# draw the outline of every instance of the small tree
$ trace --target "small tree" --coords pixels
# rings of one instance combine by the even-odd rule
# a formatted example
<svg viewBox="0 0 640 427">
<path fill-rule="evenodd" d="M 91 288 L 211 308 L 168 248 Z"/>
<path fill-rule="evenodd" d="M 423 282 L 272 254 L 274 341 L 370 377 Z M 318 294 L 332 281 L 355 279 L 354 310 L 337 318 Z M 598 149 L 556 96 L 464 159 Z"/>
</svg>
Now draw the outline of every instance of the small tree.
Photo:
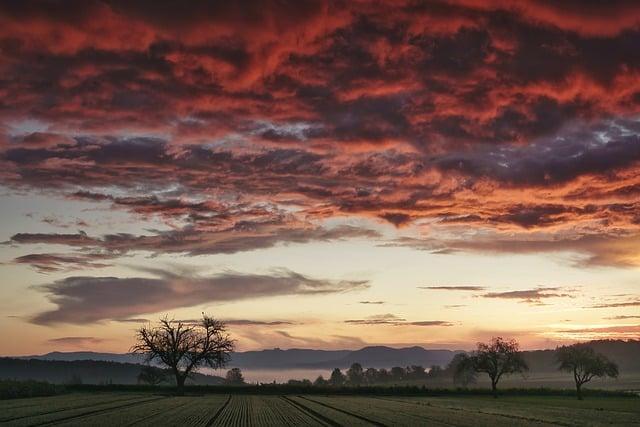
<svg viewBox="0 0 640 427">
<path fill-rule="evenodd" d="M 472 368 L 475 372 L 487 373 L 491 381 L 492 390 L 494 397 L 497 397 L 497 384 L 503 375 L 509 375 L 515 373 L 523 373 L 527 371 L 528 367 L 521 355 L 518 343 L 514 340 L 505 340 L 500 337 L 492 339 L 491 343 L 487 344 L 482 343 L 478 343 L 477 350 L 461 359 L 459 365 L 460 369 L 468 369 Z"/>
<path fill-rule="evenodd" d="M 347 379 L 350 385 L 358 386 L 362 384 L 364 380 L 364 372 L 361 364 L 357 363 L 353 363 L 346 373 Z"/>
<path fill-rule="evenodd" d="M 331 377 L 330 375 L 329 383 L 330 385 L 335 387 L 344 385 L 345 380 L 345 376 L 344 375 L 339 368 L 335 368 L 332 372 Z"/>
<path fill-rule="evenodd" d="M 244 379 L 240 368 L 233 368 L 229 370 L 228 369 L 225 380 L 225 384 L 232 385 L 242 385 L 246 384 Z"/>
<path fill-rule="evenodd" d="M 583 400 L 581 386 L 590 381 L 595 377 L 602 377 L 606 376 L 614 378 L 618 376 L 619 373 L 617 365 L 602 354 L 596 353 L 594 349 L 584 344 L 576 344 L 568 346 L 563 346 L 556 349 L 556 357 L 559 363 L 559 370 L 573 373 L 578 399 Z"/>
<path fill-rule="evenodd" d="M 425 372 L 425 369 L 423 367 L 419 367 L 423 369 L 416 371 L 414 366 L 412 366 L 411 376 L 419 379 L 422 378 L 427 378 L 436 379 L 442 376 L 444 372 L 444 370 L 441 366 L 437 365 L 431 365 L 428 372 Z"/>
<path fill-rule="evenodd" d="M 367 368 L 364 373 L 364 378 L 366 383 L 370 385 L 377 383 L 379 380 L 379 372 L 374 368 Z"/>
<path fill-rule="evenodd" d="M 322 375 L 319 375 L 313 383 L 314 386 L 321 387 L 325 386 L 329 383 L 324 378 Z"/>
<path fill-rule="evenodd" d="M 377 373 L 377 377 L 375 381 L 384 383 L 390 381 L 391 377 L 390 373 L 387 369 L 383 368 L 380 368 Z"/>
<path fill-rule="evenodd" d="M 474 368 L 472 361 L 472 359 L 463 353 L 457 353 L 447 366 L 446 371 L 452 373 L 453 377 L 453 383 L 456 385 L 460 385 L 466 387 L 470 384 L 475 384 L 477 380 L 477 373 Z"/>
<path fill-rule="evenodd" d="M 145 365 L 141 370 L 137 378 L 138 383 L 144 383 L 150 385 L 155 386 L 160 384 L 166 380 L 166 372 L 162 369 L 161 369 L 147 365 Z"/>
<path fill-rule="evenodd" d="M 178 395 L 184 394 L 184 384 L 187 377 L 201 366 L 207 366 L 214 369 L 222 368 L 230 359 L 230 353 L 234 347 L 234 343 L 227 333 L 225 323 L 203 314 L 203 320 L 197 323 L 191 323 L 169 320 L 166 316 L 160 320 L 157 326 L 146 325 L 137 330 L 136 338 L 137 342 L 131 350 L 134 353 L 144 355 L 147 363 L 157 361 L 168 367 L 175 376 Z"/>
<path fill-rule="evenodd" d="M 426 370 L 423 366 L 419 365 L 412 365 L 407 368 L 407 377 L 410 379 L 423 379 L 428 376 Z M 437 370 L 441 367 L 433 365 L 430 369 L 429 373 L 435 372 Z"/>
<path fill-rule="evenodd" d="M 405 368 L 396 366 L 391 368 L 390 373 L 391 379 L 394 381 L 401 381 L 405 379 L 406 372 Z"/>
</svg>

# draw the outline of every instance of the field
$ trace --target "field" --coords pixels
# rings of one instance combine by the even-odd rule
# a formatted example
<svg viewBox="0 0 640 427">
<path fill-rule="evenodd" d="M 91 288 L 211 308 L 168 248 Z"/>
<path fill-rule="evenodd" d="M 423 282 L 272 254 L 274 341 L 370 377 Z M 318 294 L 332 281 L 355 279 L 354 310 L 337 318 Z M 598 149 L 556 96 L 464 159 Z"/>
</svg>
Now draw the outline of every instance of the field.
<svg viewBox="0 0 640 427">
<path fill-rule="evenodd" d="M 503 396 L 496 400 L 489 397 L 461 397 L 325 396 L 211 395 L 178 397 L 138 393 L 78 393 L 55 396 L 0 401 L 0 424 L 10 426 L 41 426 L 50 425 L 73 426 L 248 426 L 407 426 L 423 425 L 436 426 L 475 426 L 554 425 L 573 426 L 596 425 L 640 425 L 640 399 L 613 397 L 594 397 L 581 401 L 567 397 L 538 396 L 516 397 Z"/>
</svg>

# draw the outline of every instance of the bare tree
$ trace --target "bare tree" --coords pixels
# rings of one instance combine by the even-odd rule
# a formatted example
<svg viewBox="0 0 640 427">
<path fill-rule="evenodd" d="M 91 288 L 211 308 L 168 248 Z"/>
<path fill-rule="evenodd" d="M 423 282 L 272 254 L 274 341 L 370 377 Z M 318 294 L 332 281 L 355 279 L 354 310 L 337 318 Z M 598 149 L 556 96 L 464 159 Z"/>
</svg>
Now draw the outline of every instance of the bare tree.
<svg viewBox="0 0 640 427">
<path fill-rule="evenodd" d="M 244 385 L 245 381 L 241 371 L 241 369 L 236 367 L 231 369 L 227 372 L 225 380 L 225 384 L 230 385 Z"/>
<path fill-rule="evenodd" d="M 492 390 L 494 397 L 497 397 L 497 385 L 502 376 L 517 373 L 523 373 L 528 371 L 528 367 L 521 355 L 518 343 L 514 340 L 505 340 L 500 337 L 496 337 L 488 344 L 482 343 L 478 343 L 477 350 L 466 356 L 466 358 L 459 360 L 458 366 L 459 370 L 472 368 L 476 372 L 487 373 L 491 381 Z"/>
<path fill-rule="evenodd" d="M 594 349 L 584 344 L 575 344 L 568 346 L 563 346 L 556 349 L 556 357 L 559 363 L 559 370 L 565 371 L 573 373 L 578 399 L 583 400 L 581 386 L 590 381 L 595 377 L 601 377 L 608 376 L 613 378 L 617 377 L 619 373 L 617 365 L 602 354 L 596 353 Z"/>
<path fill-rule="evenodd" d="M 137 330 L 136 337 L 137 344 L 130 350 L 134 353 L 145 355 L 147 363 L 157 361 L 168 367 L 175 376 L 178 394 L 184 394 L 184 384 L 189 375 L 203 365 L 214 369 L 223 368 L 230 359 L 230 353 L 234 347 L 234 342 L 227 333 L 225 323 L 208 316 L 203 313 L 202 321 L 196 322 L 174 321 L 166 316 L 160 320 L 158 325 L 154 326 L 150 325 L 144 326 Z"/>
</svg>

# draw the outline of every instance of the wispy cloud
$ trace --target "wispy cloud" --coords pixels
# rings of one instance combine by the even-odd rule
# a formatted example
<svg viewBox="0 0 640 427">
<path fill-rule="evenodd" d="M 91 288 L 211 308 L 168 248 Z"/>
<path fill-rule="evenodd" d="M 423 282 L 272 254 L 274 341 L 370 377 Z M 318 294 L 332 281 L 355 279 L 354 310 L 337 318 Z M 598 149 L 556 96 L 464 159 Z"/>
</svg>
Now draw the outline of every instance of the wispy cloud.
<svg viewBox="0 0 640 427">
<path fill-rule="evenodd" d="M 570 328 L 565 329 L 552 332 L 551 335 L 559 336 L 566 339 L 583 340 L 606 339 L 640 339 L 640 325 L 598 325 L 582 327 Z"/>
<path fill-rule="evenodd" d="M 483 286 L 472 286 L 464 285 L 462 286 L 419 286 L 418 289 L 431 290 L 437 290 L 458 291 L 481 291 L 487 289 Z"/>
<path fill-rule="evenodd" d="M 633 307 L 640 307 L 640 299 L 630 299 L 630 300 L 614 302 L 609 302 L 593 305 L 588 308 L 610 308 Z"/>
<path fill-rule="evenodd" d="M 640 319 L 640 315 L 616 315 L 618 316 L 605 317 L 605 319 L 610 320 L 617 320 L 636 319 Z"/>
<path fill-rule="evenodd" d="M 29 265 L 41 273 L 47 273 L 78 269 L 103 268 L 113 265 L 108 261 L 116 257 L 114 254 L 106 253 L 96 253 L 86 252 L 88 253 L 66 254 L 55 254 L 45 253 L 24 255 L 14 259 L 12 263 Z"/>
<path fill-rule="evenodd" d="M 484 298 L 503 299 L 513 299 L 530 304 L 543 305 L 543 300 L 554 298 L 573 298 L 574 294 L 560 287 L 541 287 L 532 289 L 501 292 L 490 292 L 479 295 Z"/>
<path fill-rule="evenodd" d="M 375 315 L 362 319 L 355 319 L 345 320 L 345 323 L 359 325 L 381 325 L 404 326 L 420 326 L 424 327 L 433 326 L 453 326 L 453 323 L 439 320 L 417 321 L 409 321 L 396 315 L 389 313 L 385 314 Z"/>
<path fill-rule="evenodd" d="M 47 343 L 54 345 L 73 346 L 90 346 L 103 343 L 108 340 L 100 338 L 83 336 L 72 336 L 68 337 L 64 337 L 54 338 L 47 340 Z"/>
<path fill-rule="evenodd" d="M 269 321 L 259 320 L 237 319 L 225 319 L 224 321 L 227 325 L 240 326 L 281 326 L 296 325 L 300 324 L 299 322 L 283 321 L 279 320 Z"/>
</svg>

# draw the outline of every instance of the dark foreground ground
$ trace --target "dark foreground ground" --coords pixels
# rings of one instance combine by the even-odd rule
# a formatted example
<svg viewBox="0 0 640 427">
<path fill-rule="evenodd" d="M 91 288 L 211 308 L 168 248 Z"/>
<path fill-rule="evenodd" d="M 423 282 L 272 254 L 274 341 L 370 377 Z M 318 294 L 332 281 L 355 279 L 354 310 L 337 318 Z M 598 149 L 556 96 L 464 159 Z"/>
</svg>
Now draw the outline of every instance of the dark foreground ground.
<svg viewBox="0 0 640 427">
<path fill-rule="evenodd" d="M 78 426 L 288 426 L 415 426 L 419 425 L 440 426 L 527 426 L 560 425 L 564 426 L 613 425 L 625 426 L 640 425 L 640 399 L 620 397 L 590 397 L 584 401 L 562 396 L 503 396 L 497 399 L 489 397 L 419 397 L 291 395 L 286 396 L 254 395 L 210 395 L 177 397 L 140 393 L 75 393 L 56 396 L 0 401 L 0 424 L 10 426 L 32 426 L 55 425 Z"/>
</svg>

